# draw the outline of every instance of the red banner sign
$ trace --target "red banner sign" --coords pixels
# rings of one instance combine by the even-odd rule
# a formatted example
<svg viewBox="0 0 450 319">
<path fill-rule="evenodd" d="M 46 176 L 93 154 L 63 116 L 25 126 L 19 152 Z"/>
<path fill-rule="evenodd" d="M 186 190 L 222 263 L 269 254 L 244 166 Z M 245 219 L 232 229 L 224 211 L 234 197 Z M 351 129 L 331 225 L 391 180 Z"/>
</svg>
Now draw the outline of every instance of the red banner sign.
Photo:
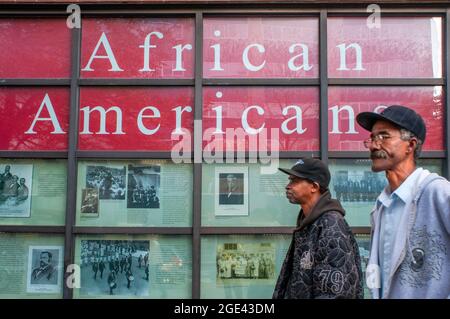
<svg viewBox="0 0 450 319">
<path fill-rule="evenodd" d="M 232 151 L 239 150 L 241 145 L 245 150 L 254 151 L 264 150 L 287 151 L 319 151 L 319 90 L 315 88 L 245 87 L 206 87 L 203 93 L 203 144 L 205 150 Z M 236 132 L 236 136 L 231 135 Z M 239 133 L 243 133 L 242 137 Z"/>
<path fill-rule="evenodd" d="M 362 17 L 334 17 L 328 18 L 328 67 L 329 77 L 359 78 L 357 77 L 392 78 L 412 77 L 417 78 L 437 78 L 442 77 L 442 17 L 387 17 L 381 16 L 379 20 Z"/>
<path fill-rule="evenodd" d="M 137 88 L 123 87 L 119 89 L 110 87 L 105 88 L 90 87 L 92 88 L 81 88 L 79 122 L 79 150 L 133 150 L 156 151 L 171 151 L 173 147 L 185 138 L 191 143 L 190 135 L 193 130 L 193 89 L 184 87 L 163 88 L 155 87 L 141 87 Z"/>
<path fill-rule="evenodd" d="M 203 42 L 203 63 L 204 76 L 210 78 L 317 78 L 319 73 L 318 66 L 318 19 L 303 17 L 277 17 L 217 18 L 209 17 L 204 19 Z"/>
<path fill-rule="evenodd" d="M 362 141 L 368 138 L 370 133 L 358 125 L 355 118 L 360 112 L 371 111 L 380 112 L 387 106 L 396 104 L 410 107 L 420 114 L 425 120 L 427 131 L 426 139 L 422 150 L 432 151 L 441 151 L 445 149 L 443 144 L 444 136 L 444 101 L 443 88 L 439 86 L 434 87 L 375 87 L 371 88 L 345 87 L 333 87 L 329 88 L 329 119 L 328 123 L 329 129 L 329 149 L 333 151 L 362 151 L 367 149 L 363 146 Z"/>
<path fill-rule="evenodd" d="M 175 18 L 117 19 L 83 19 L 81 69 L 81 77 L 86 78 L 193 78 L 194 72 L 195 43 L 194 38 L 194 20 L 186 18 Z"/>
<path fill-rule="evenodd" d="M 49 150 L 60 151 L 67 150 L 68 135 L 69 103 L 69 90 L 64 88 L 44 87 L 46 88 L 12 88 L 2 87 L 0 91 L 0 150 L 7 150 L 34 151 L 42 151 Z"/>
<path fill-rule="evenodd" d="M 18 19 L 0 19 L 0 78 L 68 78 L 70 75 L 70 64 L 71 30 L 67 28 L 65 19 Z"/>
</svg>

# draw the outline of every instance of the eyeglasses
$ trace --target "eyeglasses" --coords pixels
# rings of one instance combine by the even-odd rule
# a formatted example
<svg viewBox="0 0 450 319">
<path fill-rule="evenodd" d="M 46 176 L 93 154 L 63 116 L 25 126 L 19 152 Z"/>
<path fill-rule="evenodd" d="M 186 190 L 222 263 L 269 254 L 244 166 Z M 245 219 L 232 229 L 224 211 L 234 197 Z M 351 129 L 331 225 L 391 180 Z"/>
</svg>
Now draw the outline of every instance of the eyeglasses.
<svg viewBox="0 0 450 319">
<path fill-rule="evenodd" d="M 378 135 L 374 135 L 367 139 L 363 141 L 364 145 L 366 148 L 370 148 L 371 145 L 374 144 L 378 146 L 390 138 L 392 138 L 392 136 L 385 134 L 376 134 Z"/>
</svg>

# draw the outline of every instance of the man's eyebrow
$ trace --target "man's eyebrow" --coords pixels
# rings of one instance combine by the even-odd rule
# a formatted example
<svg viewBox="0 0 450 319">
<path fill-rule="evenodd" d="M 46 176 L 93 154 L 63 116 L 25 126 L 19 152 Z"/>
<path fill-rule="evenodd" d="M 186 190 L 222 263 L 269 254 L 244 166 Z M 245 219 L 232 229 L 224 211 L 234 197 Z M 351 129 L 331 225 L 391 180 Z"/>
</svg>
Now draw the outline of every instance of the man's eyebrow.
<svg viewBox="0 0 450 319">
<path fill-rule="evenodd" d="M 391 133 L 387 130 L 383 130 L 376 132 L 372 132 L 370 135 L 370 136 L 381 135 L 379 134 L 388 135 Z"/>
</svg>

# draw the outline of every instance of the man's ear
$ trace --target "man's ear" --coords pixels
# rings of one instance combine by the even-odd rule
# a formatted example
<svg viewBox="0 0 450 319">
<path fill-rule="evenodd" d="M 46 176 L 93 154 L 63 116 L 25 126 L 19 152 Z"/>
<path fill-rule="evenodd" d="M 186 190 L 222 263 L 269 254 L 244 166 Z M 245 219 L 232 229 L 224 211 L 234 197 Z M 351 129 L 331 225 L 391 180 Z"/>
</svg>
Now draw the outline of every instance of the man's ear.
<svg viewBox="0 0 450 319">
<path fill-rule="evenodd" d="M 312 183 L 313 189 L 314 194 L 315 192 L 319 192 L 320 190 L 320 185 L 316 182 L 314 182 Z"/>
<path fill-rule="evenodd" d="M 417 139 L 415 138 L 411 138 L 409 141 L 408 149 L 407 153 L 410 154 L 408 153 L 414 152 L 415 148 L 416 150 L 417 143 Z"/>
</svg>

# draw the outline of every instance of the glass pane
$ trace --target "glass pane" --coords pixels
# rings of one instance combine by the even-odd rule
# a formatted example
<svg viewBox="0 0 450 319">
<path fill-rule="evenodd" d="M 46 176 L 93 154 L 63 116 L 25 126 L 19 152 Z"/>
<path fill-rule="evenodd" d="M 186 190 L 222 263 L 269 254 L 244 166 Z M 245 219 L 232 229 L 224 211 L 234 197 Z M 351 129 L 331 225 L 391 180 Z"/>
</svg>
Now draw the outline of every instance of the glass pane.
<svg viewBox="0 0 450 319">
<path fill-rule="evenodd" d="M 204 19 L 203 32 L 203 73 L 205 77 L 212 78 L 300 78 L 318 78 L 318 34 L 319 28 L 318 19 L 313 17 L 267 17 L 208 17 Z"/>
<path fill-rule="evenodd" d="M 172 227 L 191 226 L 192 222 L 192 207 L 193 179 L 192 166 L 185 164 L 174 164 L 168 160 L 148 160 L 118 161 L 113 160 L 109 161 L 80 161 L 78 168 L 77 205 L 77 213 L 76 222 L 78 226 L 134 226 L 138 227 L 149 226 L 168 226 Z"/>
<path fill-rule="evenodd" d="M 357 243 L 359 247 L 359 251 L 361 259 L 361 266 L 363 273 L 364 299 L 371 299 L 370 291 L 369 290 L 367 286 L 367 283 L 365 279 L 366 274 L 366 270 L 369 258 L 370 248 L 370 235 L 364 234 L 356 234 L 355 236 Z"/>
<path fill-rule="evenodd" d="M 87 78 L 193 78 L 194 70 L 195 45 L 194 38 L 194 19 L 184 18 L 151 18 L 119 19 L 115 18 L 101 19 L 97 18 L 91 19 L 83 19 L 81 61 L 81 76 Z"/>
<path fill-rule="evenodd" d="M 0 52 L 0 78 L 68 78 L 70 75 L 71 30 L 66 26 L 66 19 L 55 19 L 51 18 L 35 19 L 25 19 L 15 18 L 13 19 L 0 19 L 0 45 L 3 49 Z"/>
<path fill-rule="evenodd" d="M 423 150 L 428 151 L 444 151 L 444 138 L 445 98 L 442 86 L 428 87 L 329 87 L 329 111 L 328 115 L 329 137 L 329 149 L 332 151 L 366 151 L 362 141 L 368 138 L 370 133 L 358 125 L 355 118 L 360 112 L 373 111 L 379 113 L 387 106 L 392 105 L 403 105 L 412 108 L 424 118 L 426 124 L 427 132 Z"/>
<path fill-rule="evenodd" d="M 389 17 L 383 16 L 377 21 L 364 17 L 334 17 L 328 18 L 328 71 L 330 77 L 353 78 L 442 78 L 442 17 Z"/>
<path fill-rule="evenodd" d="M 306 87 L 204 87 L 203 92 L 203 140 L 204 150 L 208 152 L 214 151 L 232 151 L 239 150 L 262 151 L 270 150 L 291 151 L 308 151 L 319 150 L 319 88 Z"/>
<path fill-rule="evenodd" d="M 67 177 L 67 160 L 46 160 L 24 159 L 0 159 L 0 224 L 7 225 L 65 225 L 65 220 Z"/>
<path fill-rule="evenodd" d="M 286 255 L 292 235 L 221 235 L 219 236 L 206 236 L 201 239 L 202 250 L 201 255 L 201 298 L 241 299 L 262 298 L 271 299 L 281 267 Z"/>
<path fill-rule="evenodd" d="M 81 266 L 81 288 L 74 290 L 74 298 L 156 298 L 160 299 L 173 298 L 191 298 L 192 272 L 192 245 L 189 236 L 143 235 L 110 235 L 94 236 L 79 236 L 76 241 L 75 262 Z"/>
<path fill-rule="evenodd" d="M 69 113 L 69 90 L 65 88 L 47 87 L 23 87 L 19 88 L 11 87 L 0 87 L 0 150 L 41 151 L 60 151 L 67 150 Z"/>
<path fill-rule="evenodd" d="M 338 199 L 341 203 L 346 211 L 346 219 L 350 226 L 370 226 L 370 214 L 378 196 L 387 184 L 384 172 L 375 173 L 371 171 L 371 159 L 332 159 L 328 162 L 331 175 L 330 189 L 332 193 L 332 197 Z M 442 161 L 438 159 L 419 159 L 417 166 L 422 167 L 438 174 L 442 175 Z"/>
<path fill-rule="evenodd" d="M 80 93 L 79 150 L 137 150 L 170 151 L 187 143 L 186 153 L 191 150 L 191 133 L 193 129 L 193 117 L 194 93 L 191 87 L 120 87 L 83 87 Z"/>
<path fill-rule="evenodd" d="M 61 236 L 29 234 L 12 234 L 0 233 L 0 298 L 62 298 L 63 273 L 64 247 L 64 238 Z"/>
<path fill-rule="evenodd" d="M 262 170 L 266 167 L 259 164 L 217 164 L 203 165 L 202 178 L 202 226 L 295 226 L 297 217 L 300 207 L 289 203 L 285 195 L 285 187 L 288 182 L 288 176 L 277 170 L 277 163 L 272 163 L 275 167 L 275 172 L 267 173 Z M 281 160 L 279 166 L 289 168 L 294 165 L 295 160 Z"/>
</svg>

